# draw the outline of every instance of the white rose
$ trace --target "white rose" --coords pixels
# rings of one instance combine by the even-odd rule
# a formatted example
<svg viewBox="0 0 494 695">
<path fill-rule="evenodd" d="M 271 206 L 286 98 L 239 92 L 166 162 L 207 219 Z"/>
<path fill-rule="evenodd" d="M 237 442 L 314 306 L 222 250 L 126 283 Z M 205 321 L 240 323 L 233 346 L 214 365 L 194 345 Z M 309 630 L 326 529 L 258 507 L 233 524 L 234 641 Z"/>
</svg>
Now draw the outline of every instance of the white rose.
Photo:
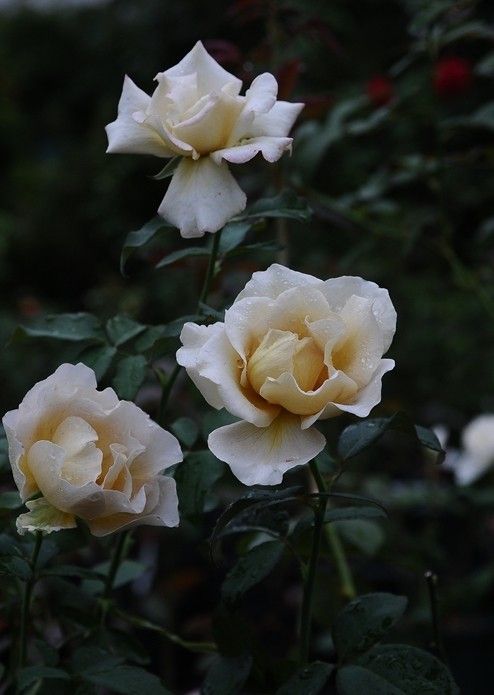
<svg viewBox="0 0 494 695">
<path fill-rule="evenodd" d="M 83 364 L 62 364 L 51 376 L 35 385 L 26 395 L 18 409 L 9 412 L 2 418 L 9 445 L 9 456 L 15 481 L 24 502 L 35 495 L 42 496 L 26 503 L 31 512 L 19 516 L 17 523 L 19 532 L 38 530 L 47 532 L 76 526 L 76 517 L 85 521 L 94 535 L 102 536 L 122 528 L 141 524 L 177 526 L 179 522 L 176 488 L 174 479 L 159 474 L 166 468 L 182 460 L 182 453 L 176 437 L 161 428 L 133 403 L 119 400 L 111 387 L 99 392 L 94 372 Z"/>
<path fill-rule="evenodd" d="M 165 219 L 179 228 L 183 237 L 200 237 L 206 232 L 216 232 L 231 218 L 245 208 L 247 198 L 229 171 L 227 163 L 245 163 L 260 153 L 269 162 L 277 161 L 285 151 L 291 149 L 292 139 L 287 136 L 303 105 L 276 100 L 278 86 L 274 76 L 266 72 L 256 78 L 244 96 L 238 95 L 243 83 L 224 69 L 210 56 L 200 41 L 177 65 L 156 76 L 158 85 L 151 97 L 136 86 L 129 77 L 125 78 L 116 120 L 106 126 L 109 153 L 149 154 L 164 158 L 179 156 L 183 158 L 175 172 L 158 212 Z"/>
<path fill-rule="evenodd" d="M 462 433 L 462 447 L 460 451 L 448 448 L 444 465 L 453 472 L 457 484 L 462 486 L 472 484 L 494 466 L 494 414 L 484 414 L 473 419 L 464 429 Z"/>
<path fill-rule="evenodd" d="M 325 281 L 275 264 L 263 272 L 256 272 L 225 315 L 225 322 L 204 326 L 186 323 L 180 336 L 184 346 L 177 351 L 177 358 L 210 405 L 218 409 L 225 408 L 243 421 L 216 430 L 210 435 L 208 443 L 211 450 L 219 459 L 229 464 L 236 477 L 247 485 L 279 483 L 286 471 L 310 460 L 324 448 L 325 438 L 313 425 L 317 420 L 331 418 L 345 411 L 364 418 L 381 399 L 381 376 L 395 366 L 393 360 L 381 358 L 389 347 L 395 331 L 396 314 L 387 291 L 358 277 L 342 277 Z"/>
</svg>

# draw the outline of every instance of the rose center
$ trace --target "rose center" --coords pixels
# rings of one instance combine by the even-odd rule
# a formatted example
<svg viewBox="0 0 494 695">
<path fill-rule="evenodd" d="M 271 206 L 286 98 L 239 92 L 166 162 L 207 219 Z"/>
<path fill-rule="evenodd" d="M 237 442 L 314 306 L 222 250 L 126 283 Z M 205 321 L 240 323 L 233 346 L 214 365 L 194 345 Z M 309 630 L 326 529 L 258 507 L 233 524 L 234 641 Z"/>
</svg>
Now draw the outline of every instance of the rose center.
<svg viewBox="0 0 494 695">
<path fill-rule="evenodd" d="M 96 445 L 98 434 L 83 418 L 76 416 L 69 416 L 59 424 L 52 436 L 53 443 L 61 447 L 65 453 L 65 459 L 61 473 L 62 477 L 73 485 L 83 485 L 87 483 L 96 481 L 101 472 L 101 466 L 103 458 L 103 453 Z"/>
<path fill-rule="evenodd" d="M 325 372 L 325 367 L 322 352 L 311 337 L 305 337 L 301 338 L 293 332 L 274 329 L 270 329 L 248 360 L 247 369 L 247 375 L 250 383 L 256 392 L 260 393 L 262 387 L 268 378 L 274 380 L 286 373 L 292 374 L 300 388 L 304 391 L 309 391 L 317 387 L 321 374 Z"/>
</svg>

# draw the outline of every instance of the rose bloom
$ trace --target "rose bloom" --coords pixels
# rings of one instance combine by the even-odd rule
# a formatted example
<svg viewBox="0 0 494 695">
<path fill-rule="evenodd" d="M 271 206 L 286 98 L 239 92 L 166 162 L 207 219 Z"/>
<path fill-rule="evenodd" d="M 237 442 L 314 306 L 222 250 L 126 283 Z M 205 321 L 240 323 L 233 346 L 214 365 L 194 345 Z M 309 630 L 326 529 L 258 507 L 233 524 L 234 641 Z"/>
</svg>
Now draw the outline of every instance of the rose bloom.
<svg viewBox="0 0 494 695">
<path fill-rule="evenodd" d="M 439 96 L 444 98 L 458 96 L 464 94 L 472 85 L 473 78 L 471 65 L 469 61 L 459 56 L 442 57 L 436 64 L 434 68 L 433 81 L 435 91 Z"/>
<path fill-rule="evenodd" d="M 182 453 L 176 437 L 161 428 L 133 403 L 119 400 L 112 388 L 98 391 L 94 372 L 83 364 L 62 364 L 51 376 L 35 385 L 26 395 L 18 409 L 8 412 L 3 419 L 13 474 L 23 502 L 36 495 L 41 497 L 26 502 L 29 512 L 20 516 L 17 521 L 18 532 L 41 530 L 45 532 L 76 527 L 76 517 L 85 521 L 94 535 L 100 536 L 139 524 L 177 526 L 179 522 L 176 488 L 174 479 L 159 474 L 166 468 L 182 460 Z"/>
<path fill-rule="evenodd" d="M 368 98 L 375 107 L 380 107 L 384 106 L 390 102 L 394 95 L 394 90 L 393 83 L 386 75 L 375 75 L 366 83 L 366 90 Z"/>
<path fill-rule="evenodd" d="M 181 230 L 182 237 L 200 237 L 206 232 L 216 232 L 230 219 L 245 208 L 247 198 L 230 173 L 227 163 L 245 163 L 260 153 L 269 162 L 276 162 L 286 150 L 291 151 L 292 139 L 287 136 L 303 105 L 276 100 L 278 85 L 273 75 L 265 72 L 256 78 L 244 96 L 239 95 L 243 83 L 219 65 L 199 42 L 178 64 L 156 76 L 157 86 L 151 97 L 136 86 L 129 77 L 125 77 L 116 120 L 106 126 L 109 153 L 149 154 L 164 158 L 182 157 L 157 213 Z"/>
<path fill-rule="evenodd" d="M 447 449 L 444 465 L 453 472 L 457 484 L 461 486 L 469 485 L 473 483 L 494 467 L 494 414 L 483 414 L 473 419 L 463 430 L 461 438 L 462 450 Z M 443 429 L 445 433 L 443 441 L 447 441 L 447 432 Z"/>
<path fill-rule="evenodd" d="M 247 485 L 280 483 L 285 472 L 312 459 L 325 447 L 325 438 L 313 425 L 317 420 L 331 418 L 345 411 L 364 418 L 381 399 L 381 376 L 394 367 L 394 360 L 381 358 L 389 347 L 395 331 L 396 313 L 386 290 L 358 277 L 341 277 L 324 281 L 274 263 L 266 271 L 256 272 L 225 315 L 225 321 L 206 326 L 186 322 L 181 335 L 182 346 L 177 353 L 177 358 L 210 405 L 218 409 L 224 408 L 242 421 L 214 430 L 208 439 L 209 448 L 221 460 L 229 464 L 236 477 Z"/>
</svg>

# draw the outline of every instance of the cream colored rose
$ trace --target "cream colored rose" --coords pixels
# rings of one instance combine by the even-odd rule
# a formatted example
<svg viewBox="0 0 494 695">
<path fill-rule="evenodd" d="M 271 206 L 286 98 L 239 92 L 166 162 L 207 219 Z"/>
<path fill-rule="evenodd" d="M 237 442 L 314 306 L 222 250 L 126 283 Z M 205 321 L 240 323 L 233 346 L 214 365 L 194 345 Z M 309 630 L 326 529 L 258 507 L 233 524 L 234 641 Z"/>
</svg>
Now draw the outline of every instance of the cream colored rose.
<svg viewBox="0 0 494 695">
<path fill-rule="evenodd" d="M 117 119 L 106 127 L 109 153 L 149 154 L 164 158 L 183 157 L 174 174 L 158 213 L 179 228 L 183 237 L 200 237 L 206 232 L 217 232 L 230 218 L 245 209 L 246 197 L 229 171 L 227 163 L 246 163 L 259 153 L 269 162 L 277 161 L 284 152 L 291 149 L 292 139 L 287 136 L 303 105 L 276 100 L 278 87 L 274 76 L 266 72 L 256 78 L 244 96 L 239 95 L 243 82 L 222 68 L 207 52 L 200 41 L 178 64 L 155 77 L 159 84 L 150 98 L 126 76 L 119 105 Z"/>
<path fill-rule="evenodd" d="M 256 272 L 225 315 L 225 321 L 207 326 L 186 323 L 181 335 L 182 346 L 177 353 L 177 358 L 210 405 L 218 409 L 225 408 L 242 421 L 216 430 L 209 437 L 209 448 L 219 459 L 229 464 L 234 474 L 245 484 L 278 484 L 289 469 L 309 461 L 324 448 L 325 438 L 313 425 L 317 420 L 331 418 L 345 411 L 364 418 L 381 399 L 381 376 L 395 366 L 393 360 L 381 358 L 390 346 L 395 330 L 396 314 L 387 291 L 358 277 L 342 277 L 324 281 L 275 264 L 263 272 Z"/>
<path fill-rule="evenodd" d="M 133 403 L 119 400 L 111 387 L 98 392 L 94 372 L 83 364 L 62 364 L 51 376 L 35 385 L 26 395 L 18 409 L 8 412 L 3 419 L 14 478 L 23 502 L 36 495 L 41 497 L 25 502 L 31 511 L 18 517 L 18 532 L 38 530 L 47 532 L 76 526 L 76 518 L 84 519 L 93 535 L 102 536 L 120 529 L 140 524 L 177 526 L 179 522 L 176 488 L 174 479 L 159 474 L 166 468 L 182 460 L 182 453 L 176 437 L 161 428 Z"/>
<path fill-rule="evenodd" d="M 475 418 L 464 428 L 461 438 L 462 446 L 461 450 L 447 448 L 444 466 L 452 470 L 457 484 L 461 486 L 468 485 L 473 483 L 494 467 L 494 414 L 484 414 Z"/>
</svg>

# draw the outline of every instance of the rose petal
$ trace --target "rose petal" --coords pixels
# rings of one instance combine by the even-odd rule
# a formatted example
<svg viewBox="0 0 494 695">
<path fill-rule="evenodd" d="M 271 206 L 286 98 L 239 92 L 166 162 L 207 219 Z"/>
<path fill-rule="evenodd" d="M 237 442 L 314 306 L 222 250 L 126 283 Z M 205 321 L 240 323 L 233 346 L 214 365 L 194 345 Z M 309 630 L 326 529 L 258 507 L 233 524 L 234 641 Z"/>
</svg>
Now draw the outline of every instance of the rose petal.
<svg viewBox="0 0 494 695">
<path fill-rule="evenodd" d="M 334 368 L 342 371 L 356 382 L 359 387 L 365 386 L 369 381 L 380 363 L 384 351 L 383 346 L 383 332 L 376 319 L 373 310 L 374 300 L 353 295 L 346 303 L 340 313 L 341 318 L 345 325 L 345 331 L 333 348 L 331 358 Z"/>
<path fill-rule="evenodd" d="M 221 92 L 219 95 L 209 95 L 204 98 L 204 102 L 196 113 L 191 114 L 187 120 L 182 120 L 172 127 L 172 133 L 182 141 L 190 144 L 199 155 L 204 155 L 224 147 L 228 140 L 229 135 L 242 108 L 242 104 L 233 97 Z M 216 164 L 221 164 L 221 157 L 219 161 L 215 160 Z"/>
<path fill-rule="evenodd" d="M 178 499 L 176 491 L 176 483 L 172 478 L 164 476 L 158 476 L 152 483 L 148 485 L 146 506 L 141 514 L 115 514 L 90 520 L 88 524 L 92 534 L 98 537 L 104 536 L 119 530 L 126 529 L 140 525 L 149 525 L 175 527 L 179 525 Z"/>
<path fill-rule="evenodd" d="M 279 160 L 285 151 L 291 151 L 292 139 L 287 137 L 260 137 L 244 140 L 241 144 L 218 150 L 211 154 L 211 158 L 219 165 L 223 160 L 238 164 L 247 162 L 254 158 L 260 152 L 265 160 L 272 163 Z"/>
<path fill-rule="evenodd" d="M 197 83 L 201 95 L 207 94 L 213 92 L 219 92 L 226 87 L 229 93 L 235 95 L 239 94 L 242 84 L 240 80 L 220 66 L 209 54 L 204 47 L 201 41 L 198 41 L 192 49 L 178 64 L 158 75 L 157 77 L 164 75 L 167 77 L 178 77 L 195 73 L 197 74 Z"/>
<path fill-rule="evenodd" d="M 16 525 L 18 533 L 23 535 L 27 532 L 34 533 L 40 531 L 44 533 L 48 533 L 65 529 L 75 528 L 77 524 L 74 516 L 63 512 L 50 505 L 43 497 L 38 499 L 26 502 L 29 512 L 19 515 L 16 520 Z"/>
<path fill-rule="evenodd" d="M 181 235 L 185 238 L 202 237 L 205 232 L 215 232 L 222 228 L 230 218 L 242 211 L 246 204 L 246 197 L 231 174 L 226 164 L 218 166 L 207 156 L 196 161 L 185 159 L 181 161 L 173 176 L 165 197 L 158 211 L 162 217 L 180 229 Z"/>
<path fill-rule="evenodd" d="M 279 409 L 264 402 L 254 391 L 240 388 L 240 376 L 242 368 L 238 353 L 234 350 L 226 335 L 223 324 L 219 323 L 208 326 L 209 330 L 191 323 L 186 323 L 180 337 L 184 347 L 179 349 L 176 356 L 177 362 L 186 368 L 188 374 L 208 402 L 217 409 L 224 407 L 234 415 L 262 427 L 269 425 L 278 413 Z"/>
<path fill-rule="evenodd" d="M 295 121 L 305 105 L 302 103 L 291 103 L 283 101 L 277 101 L 267 113 L 262 113 L 256 116 L 252 124 L 248 130 L 246 136 L 254 137 L 263 136 L 286 137 L 291 129 Z"/>
<path fill-rule="evenodd" d="M 395 365 L 394 359 L 383 359 L 374 374 L 368 385 L 359 391 L 356 400 L 351 404 L 346 404 L 335 401 L 332 405 L 336 406 L 339 410 L 350 413 L 359 417 L 366 417 L 370 412 L 381 400 L 382 376 L 393 369 Z M 319 419 L 325 419 L 332 416 L 330 407 L 327 416 L 324 412 Z"/>
<path fill-rule="evenodd" d="M 245 485 L 275 485 L 281 482 L 284 474 L 295 467 L 306 463 L 316 456 L 325 446 L 325 437 L 316 429 L 302 430 L 300 426 L 300 418 L 283 412 L 267 428 L 258 428 L 247 422 L 241 422 L 219 428 L 209 435 L 208 446 L 215 456 L 229 465 L 234 475 Z"/>
<path fill-rule="evenodd" d="M 330 279 L 324 282 L 322 291 L 326 297 L 332 310 L 339 313 L 352 295 L 373 300 L 373 312 L 383 336 L 383 354 L 388 350 L 393 338 L 396 328 L 396 312 L 386 289 L 380 288 L 376 283 L 365 280 L 359 277 L 343 276 L 342 277 Z"/>
<path fill-rule="evenodd" d="M 295 287 L 312 286 L 323 290 L 324 286 L 323 281 L 310 275 L 305 274 L 275 263 L 270 266 L 264 271 L 258 271 L 254 273 L 243 289 L 236 298 L 235 303 L 246 297 L 267 297 L 275 300 L 282 292 Z"/>
<path fill-rule="evenodd" d="M 52 436 L 52 441 L 63 449 L 65 453 L 65 461 L 61 472 L 64 479 L 79 486 L 89 482 L 95 482 L 101 472 L 101 465 L 103 457 L 102 451 L 95 444 L 98 439 L 97 433 L 84 419 L 74 416 L 69 416 L 58 425 Z"/>
<path fill-rule="evenodd" d="M 196 104 L 199 98 L 197 79 L 196 73 L 180 76 L 166 76 L 163 72 L 154 78 L 158 81 L 158 85 L 152 95 L 148 109 L 144 109 L 146 112 L 155 114 L 166 113 L 170 118 L 180 119 L 185 112 Z"/>
<path fill-rule="evenodd" d="M 46 500 L 56 508 L 79 517 L 87 521 L 99 517 L 120 512 L 136 514 L 142 512 L 146 504 L 145 486 L 141 487 L 131 499 L 119 490 L 105 490 L 96 483 L 91 482 L 81 486 L 76 486 L 63 479 L 62 472 L 65 456 L 63 449 L 48 441 L 38 441 L 31 448 L 28 454 L 28 465 L 39 488 Z"/>
<path fill-rule="evenodd" d="M 107 153 L 147 154 L 162 157 L 171 157 L 175 154 L 167 146 L 156 130 L 143 122 L 138 122 L 134 117 L 134 113 L 144 113 L 150 102 L 150 97 L 137 87 L 127 75 L 124 80 L 122 92 L 118 106 L 118 115 L 116 120 L 106 126 L 108 141 Z"/>
<path fill-rule="evenodd" d="M 275 379 L 270 378 L 266 380 L 260 391 L 262 397 L 271 403 L 280 405 L 291 413 L 304 416 L 311 415 L 318 413 L 330 402 L 347 401 L 352 401 L 357 391 L 357 386 L 354 381 L 341 371 L 336 371 L 318 388 L 313 391 L 303 391 L 300 387 L 292 374 L 286 372 Z"/>
</svg>

